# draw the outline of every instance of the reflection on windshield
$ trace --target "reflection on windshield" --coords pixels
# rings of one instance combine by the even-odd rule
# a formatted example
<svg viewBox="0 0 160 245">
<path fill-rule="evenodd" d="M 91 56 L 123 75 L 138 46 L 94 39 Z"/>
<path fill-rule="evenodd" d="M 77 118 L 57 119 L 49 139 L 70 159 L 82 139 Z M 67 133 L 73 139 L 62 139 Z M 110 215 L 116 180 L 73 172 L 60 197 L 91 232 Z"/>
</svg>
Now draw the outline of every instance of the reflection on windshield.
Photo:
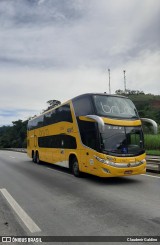
<svg viewBox="0 0 160 245">
<path fill-rule="evenodd" d="M 136 109 L 134 105 L 130 99 L 126 98 L 113 96 L 103 95 L 95 95 L 93 96 L 97 114 L 98 115 L 107 117 L 130 118 L 128 119 L 134 118 L 138 118 L 138 114 Z"/>
<path fill-rule="evenodd" d="M 102 140 L 103 150 L 111 154 L 120 155 L 124 155 L 122 154 L 129 155 L 137 155 L 143 152 L 144 152 L 143 138 L 143 134 L 141 128 L 142 127 L 126 127 L 109 125 L 105 125 L 105 129 L 104 133 L 101 134 L 102 138 Z"/>
</svg>

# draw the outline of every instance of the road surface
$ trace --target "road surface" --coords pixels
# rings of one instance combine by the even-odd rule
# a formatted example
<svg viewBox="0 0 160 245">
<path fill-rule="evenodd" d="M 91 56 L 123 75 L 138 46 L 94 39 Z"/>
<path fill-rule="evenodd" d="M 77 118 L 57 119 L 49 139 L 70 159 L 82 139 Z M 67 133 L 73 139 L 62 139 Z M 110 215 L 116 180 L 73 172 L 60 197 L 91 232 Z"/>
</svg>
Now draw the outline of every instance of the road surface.
<svg viewBox="0 0 160 245">
<path fill-rule="evenodd" d="M 7 219 L 6 224 L 9 234 L 0 229 L 0 235 L 18 235 L 23 236 L 24 234 L 42 236 L 160 236 L 160 175 L 153 175 L 149 174 L 137 176 L 116 178 L 101 179 L 93 176 L 87 175 L 82 178 L 75 178 L 68 170 L 50 165 L 44 164 L 39 165 L 35 164 L 23 153 L 4 151 L 0 151 L 0 194 L 1 210 L 3 207 L 3 220 Z M 9 223 L 12 219 L 14 230 L 9 229 Z M 16 209 L 19 214 L 23 210 L 21 218 L 16 213 Z M 15 202 L 15 210 L 10 206 Z M 28 225 L 26 219 L 30 219 Z M 4 214 L 5 209 L 8 214 Z"/>
</svg>

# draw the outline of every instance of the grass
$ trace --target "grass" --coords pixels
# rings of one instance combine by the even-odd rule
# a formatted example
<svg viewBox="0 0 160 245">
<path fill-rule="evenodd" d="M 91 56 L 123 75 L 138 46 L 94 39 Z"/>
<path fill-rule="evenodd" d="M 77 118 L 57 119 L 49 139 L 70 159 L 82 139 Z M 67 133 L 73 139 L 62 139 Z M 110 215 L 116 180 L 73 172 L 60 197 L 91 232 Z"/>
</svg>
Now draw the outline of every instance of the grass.
<svg viewBox="0 0 160 245">
<path fill-rule="evenodd" d="M 146 150 L 146 153 L 147 155 L 151 155 L 160 156 L 160 150 Z"/>
<path fill-rule="evenodd" d="M 154 135 L 146 135 L 148 134 L 144 135 L 144 137 L 145 147 L 146 151 L 151 151 L 149 152 L 153 151 L 160 152 L 160 134 Z"/>
</svg>

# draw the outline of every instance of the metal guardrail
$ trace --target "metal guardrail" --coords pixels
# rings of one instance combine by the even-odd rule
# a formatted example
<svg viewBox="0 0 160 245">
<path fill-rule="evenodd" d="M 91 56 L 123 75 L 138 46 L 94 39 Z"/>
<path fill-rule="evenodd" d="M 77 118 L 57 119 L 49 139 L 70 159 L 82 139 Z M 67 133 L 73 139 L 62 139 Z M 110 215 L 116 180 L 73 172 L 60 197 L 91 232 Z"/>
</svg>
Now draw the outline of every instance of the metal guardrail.
<svg viewBox="0 0 160 245">
<path fill-rule="evenodd" d="M 147 155 L 146 159 L 147 163 L 147 171 L 152 171 L 160 173 L 160 156 L 155 156 Z M 27 149 L 25 148 L 4 148 L 6 149 L 2 149 L 5 150 L 20 152 L 25 153 L 27 152 Z"/>
<path fill-rule="evenodd" d="M 25 153 L 27 152 L 27 149 L 25 148 L 4 148 L 0 150 L 2 150 L 13 151 Z"/>
<path fill-rule="evenodd" d="M 147 171 L 152 171 L 160 173 L 160 157 L 159 156 L 155 156 L 147 155 L 146 159 L 147 163 Z"/>
</svg>

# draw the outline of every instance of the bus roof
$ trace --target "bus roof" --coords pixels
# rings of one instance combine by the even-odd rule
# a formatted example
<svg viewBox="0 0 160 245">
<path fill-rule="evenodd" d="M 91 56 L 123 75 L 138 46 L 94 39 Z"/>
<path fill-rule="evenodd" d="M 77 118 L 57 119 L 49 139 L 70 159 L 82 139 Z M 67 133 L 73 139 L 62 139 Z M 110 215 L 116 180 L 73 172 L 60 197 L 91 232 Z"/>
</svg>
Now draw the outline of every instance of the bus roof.
<svg viewBox="0 0 160 245">
<path fill-rule="evenodd" d="M 59 105 L 54 107 L 50 109 L 45 111 L 39 115 L 34 117 L 29 120 L 30 121 L 31 121 L 39 117 L 44 115 L 49 112 L 55 109 L 60 107 L 65 104 L 71 102 L 69 101 L 74 101 L 80 98 L 86 97 L 87 96 L 89 97 L 93 95 L 98 95 L 102 96 L 106 95 L 107 96 L 118 97 L 127 98 L 127 97 L 120 95 L 115 94 L 101 93 L 84 93 L 86 94 L 82 94 L 68 100 Z"/>
<path fill-rule="evenodd" d="M 74 99 L 70 99 L 73 101 L 78 99 L 79 98 L 87 96 L 98 95 L 104 96 L 104 95 L 108 96 L 117 97 L 128 98 L 128 97 L 121 95 L 114 94 L 102 93 L 84 93 L 86 94 L 82 94 L 73 98 Z"/>
</svg>

